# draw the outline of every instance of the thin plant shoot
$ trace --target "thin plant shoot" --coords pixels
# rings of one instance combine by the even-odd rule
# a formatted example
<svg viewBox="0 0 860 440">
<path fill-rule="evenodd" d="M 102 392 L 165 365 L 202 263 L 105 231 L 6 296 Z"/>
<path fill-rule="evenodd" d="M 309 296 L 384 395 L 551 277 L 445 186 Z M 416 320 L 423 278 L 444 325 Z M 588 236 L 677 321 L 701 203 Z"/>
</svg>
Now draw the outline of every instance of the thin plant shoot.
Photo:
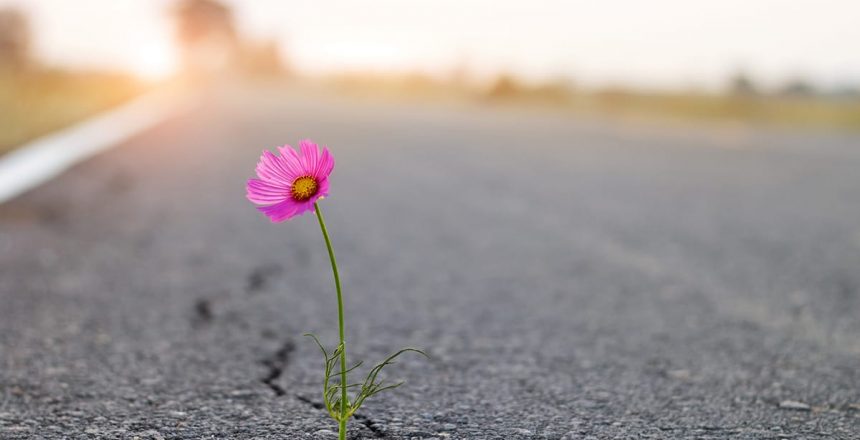
<svg viewBox="0 0 860 440">
<path fill-rule="evenodd" d="M 405 353 L 412 352 L 427 356 L 423 351 L 413 348 L 406 348 L 399 350 L 371 368 L 362 382 L 350 383 L 347 376 L 363 365 L 361 361 L 348 368 L 347 360 L 344 303 L 337 262 L 319 202 L 329 194 L 329 177 L 334 168 L 334 159 L 327 147 L 321 149 L 310 140 L 302 140 L 299 153 L 287 144 L 278 148 L 279 156 L 264 150 L 256 169 L 257 178 L 247 180 L 247 199 L 258 205 L 257 209 L 266 215 L 272 222 L 279 223 L 310 211 L 315 212 L 329 255 L 337 295 L 339 344 L 329 352 L 315 335 L 306 333 L 319 347 L 325 359 L 322 396 L 327 413 L 338 423 L 340 440 L 346 440 L 347 422 L 367 399 L 381 392 L 399 387 L 404 382 L 388 383 L 380 379 L 379 375 L 385 367 L 394 363 L 396 358 Z"/>
</svg>

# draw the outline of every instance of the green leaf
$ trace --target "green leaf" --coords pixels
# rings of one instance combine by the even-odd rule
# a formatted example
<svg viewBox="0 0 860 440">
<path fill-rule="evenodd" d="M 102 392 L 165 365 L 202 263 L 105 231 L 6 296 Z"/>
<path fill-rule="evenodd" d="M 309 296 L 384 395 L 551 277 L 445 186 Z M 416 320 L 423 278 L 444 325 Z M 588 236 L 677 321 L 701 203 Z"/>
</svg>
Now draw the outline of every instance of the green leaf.
<svg viewBox="0 0 860 440">
<path fill-rule="evenodd" d="M 360 408 L 366 399 L 381 392 L 399 387 L 403 382 L 389 385 L 385 385 L 383 381 L 377 382 L 378 374 L 388 365 L 394 364 L 396 358 L 405 353 L 410 352 L 415 352 L 429 358 L 427 354 L 421 350 L 409 347 L 400 350 L 389 356 L 371 369 L 362 385 L 360 390 L 349 412 L 350 415 Z"/>
<path fill-rule="evenodd" d="M 389 356 L 370 370 L 362 383 L 343 384 L 339 382 L 332 383 L 332 378 L 338 378 L 343 373 L 349 373 L 359 368 L 364 362 L 359 362 L 344 371 L 336 368 L 340 356 L 344 349 L 343 344 L 339 344 L 330 354 L 314 334 L 308 333 L 304 335 L 312 338 L 323 354 L 324 358 L 323 398 L 325 406 L 330 416 L 336 421 L 340 422 L 342 417 L 341 405 L 347 405 L 346 419 L 350 417 L 359 409 L 366 399 L 381 392 L 399 387 L 405 382 L 387 384 L 383 381 L 377 381 L 379 375 L 386 366 L 396 363 L 395 360 L 401 355 L 408 352 L 414 352 L 429 358 L 427 354 L 421 350 L 409 347 L 400 350 Z M 353 402 L 341 402 L 341 392 L 345 387 L 347 390 L 358 389 Z"/>
</svg>

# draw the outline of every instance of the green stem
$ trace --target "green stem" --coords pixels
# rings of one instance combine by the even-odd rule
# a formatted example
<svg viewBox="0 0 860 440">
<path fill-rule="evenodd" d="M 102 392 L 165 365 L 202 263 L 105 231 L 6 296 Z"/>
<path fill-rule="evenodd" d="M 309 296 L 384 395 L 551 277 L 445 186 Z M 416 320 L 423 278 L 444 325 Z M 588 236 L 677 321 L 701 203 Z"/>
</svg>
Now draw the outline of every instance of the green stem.
<svg viewBox="0 0 860 440">
<path fill-rule="evenodd" d="M 342 348 L 340 355 L 341 373 L 341 398 L 340 405 L 341 415 L 339 423 L 339 440 L 345 440 L 349 405 L 347 394 L 347 363 L 346 358 L 345 335 L 344 313 L 343 300 L 340 281 L 335 256 L 325 224 L 323 216 L 317 203 L 313 203 L 322 233 L 325 240 L 331 263 L 337 294 L 339 326 L 339 337 Z"/>
</svg>

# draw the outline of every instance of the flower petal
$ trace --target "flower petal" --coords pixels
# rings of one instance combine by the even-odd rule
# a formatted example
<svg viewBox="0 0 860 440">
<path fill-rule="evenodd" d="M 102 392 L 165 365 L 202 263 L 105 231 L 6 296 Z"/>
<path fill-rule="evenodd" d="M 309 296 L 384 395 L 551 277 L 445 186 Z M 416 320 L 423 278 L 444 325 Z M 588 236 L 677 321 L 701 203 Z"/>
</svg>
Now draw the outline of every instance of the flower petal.
<svg viewBox="0 0 860 440">
<path fill-rule="evenodd" d="M 327 197 L 329 194 L 329 182 L 327 178 L 323 178 L 318 181 L 319 187 L 317 193 L 310 200 L 313 202 L 319 201 L 318 200 L 323 197 Z"/>
<path fill-rule="evenodd" d="M 246 186 L 246 197 L 252 202 L 259 204 L 272 204 L 279 203 L 290 197 L 290 191 L 289 186 L 285 186 L 259 179 L 248 179 Z"/>
<path fill-rule="evenodd" d="M 301 157 L 304 172 L 311 176 L 316 176 L 317 166 L 319 159 L 319 152 L 317 144 L 308 139 L 300 140 Z"/>
<path fill-rule="evenodd" d="M 286 145 L 277 148 L 281 155 L 282 166 L 293 175 L 293 180 L 299 177 L 306 175 L 300 156 L 297 153 L 290 145 Z"/>
<path fill-rule="evenodd" d="M 302 204 L 290 198 L 288 198 L 281 202 L 273 205 L 268 206 L 256 207 L 259 211 L 264 213 L 272 222 L 281 222 L 289 219 L 299 214 L 299 210 Z"/>
<path fill-rule="evenodd" d="M 256 172 L 259 178 L 270 182 L 288 186 L 298 177 L 294 171 L 288 166 L 287 162 L 283 157 L 279 157 L 267 150 L 264 151 L 256 168 Z"/>
<path fill-rule="evenodd" d="M 320 197 L 315 196 L 315 197 L 304 202 L 299 203 L 298 209 L 294 215 L 298 216 L 306 212 L 314 212 L 314 202 Z"/>
<path fill-rule="evenodd" d="M 327 179 L 333 170 L 335 164 L 334 159 L 329 150 L 324 147 L 318 161 L 318 165 L 316 170 L 313 176 L 318 180 Z"/>
</svg>

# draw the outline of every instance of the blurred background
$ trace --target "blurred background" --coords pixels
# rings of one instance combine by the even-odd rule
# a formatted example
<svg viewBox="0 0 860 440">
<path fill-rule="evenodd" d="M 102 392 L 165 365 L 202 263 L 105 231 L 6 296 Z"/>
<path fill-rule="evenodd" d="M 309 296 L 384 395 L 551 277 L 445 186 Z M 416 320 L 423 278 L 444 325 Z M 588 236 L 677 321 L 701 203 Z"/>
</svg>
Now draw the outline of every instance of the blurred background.
<svg viewBox="0 0 860 440">
<path fill-rule="evenodd" d="M 749 122 L 853 131 L 860 127 L 860 59 L 849 47 L 860 35 L 853 19 L 860 11 L 853 2 L 836 0 L 784 2 L 774 0 L 707 2 L 664 0 L 650 3 L 613 1 L 596 4 L 562 1 L 474 1 L 404 2 L 384 0 L 358 4 L 354 2 L 206 1 L 120 1 L 0 0 L 0 92 L 2 96 L 0 148 L 4 149 L 180 76 L 241 77 L 248 80 L 300 84 L 323 83 L 328 90 L 376 97 L 474 101 L 490 104 L 549 106 L 565 111 L 620 116 Z"/>
</svg>

